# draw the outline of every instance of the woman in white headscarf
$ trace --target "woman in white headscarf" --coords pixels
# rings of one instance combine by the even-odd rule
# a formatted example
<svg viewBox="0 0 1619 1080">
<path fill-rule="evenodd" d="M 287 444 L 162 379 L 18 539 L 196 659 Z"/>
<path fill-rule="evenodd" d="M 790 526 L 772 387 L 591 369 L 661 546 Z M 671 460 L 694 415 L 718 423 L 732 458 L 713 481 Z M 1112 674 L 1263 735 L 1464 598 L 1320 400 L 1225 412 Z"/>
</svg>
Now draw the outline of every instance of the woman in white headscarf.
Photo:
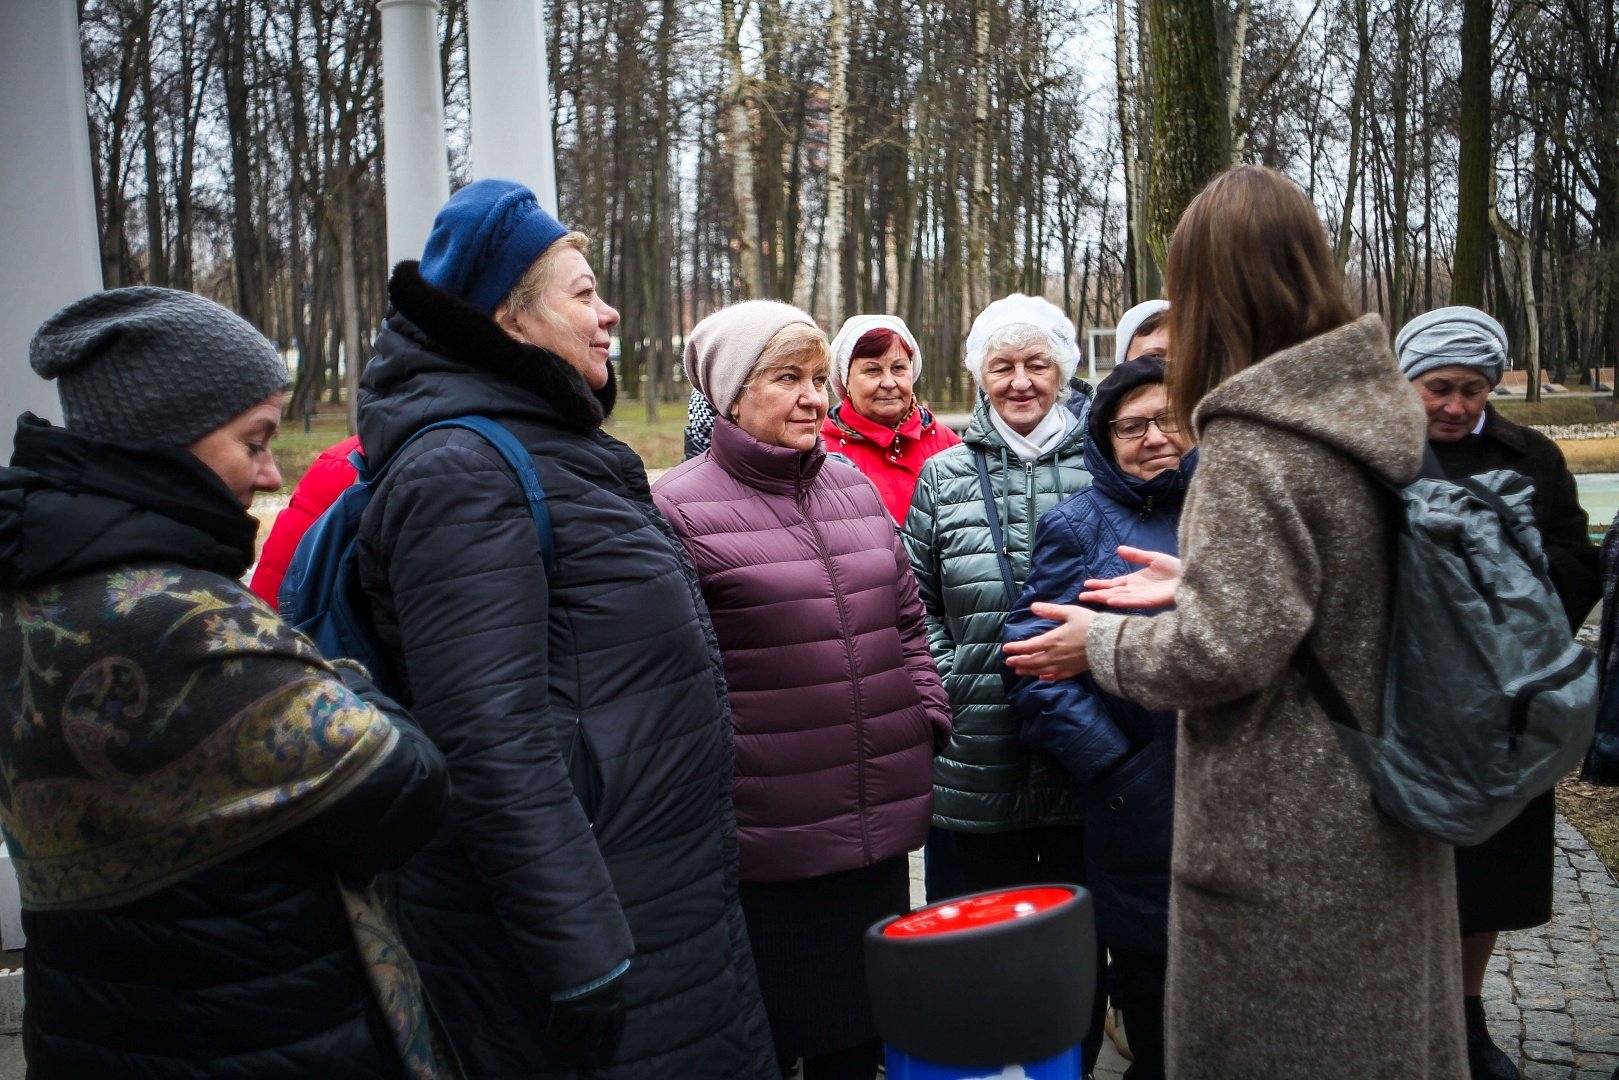
<svg viewBox="0 0 1619 1080">
<path fill-rule="evenodd" d="M 963 441 L 951 428 L 937 422 L 932 412 L 923 405 L 913 390 L 923 368 L 919 345 L 903 319 L 887 315 L 856 315 L 847 320 L 831 343 L 831 384 L 840 401 L 830 409 L 821 431 L 828 452 L 842 455 L 875 485 L 895 523 L 903 523 L 923 464 L 933 455 Z"/>
</svg>

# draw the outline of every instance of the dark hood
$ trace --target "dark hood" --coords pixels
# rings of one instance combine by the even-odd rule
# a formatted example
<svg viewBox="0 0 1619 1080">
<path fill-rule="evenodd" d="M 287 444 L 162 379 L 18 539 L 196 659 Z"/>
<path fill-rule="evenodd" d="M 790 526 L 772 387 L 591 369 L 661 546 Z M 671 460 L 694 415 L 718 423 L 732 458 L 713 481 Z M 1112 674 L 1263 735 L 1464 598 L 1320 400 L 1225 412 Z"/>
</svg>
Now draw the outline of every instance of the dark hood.
<svg viewBox="0 0 1619 1080">
<path fill-rule="evenodd" d="M 611 364 L 607 386 L 593 392 L 576 369 L 552 352 L 512 339 L 485 313 L 423 279 L 414 260 L 398 263 L 388 284 L 391 307 L 375 344 L 376 354 L 362 374 L 358 411 L 361 443 L 372 462 L 380 464 L 421 427 L 440 420 L 476 414 L 496 419 L 530 420 L 584 433 L 597 429 L 612 410 L 617 390 Z"/>
<path fill-rule="evenodd" d="M 25 413 L 19 419 L 11 466 L 0 470 L 0 584 L 9 589 L 26 588 L 109 567 L 144 561 L 172 562 L 237 578 L 252 564 L 258 522 L 240 506 L 220 478 L 185 449 L 154 442 L 116 442 L 86 436 Z"/>
<path fill-rule="evenodd" d="M 1125 472 L 1116 464 L 1109 426 L 1125 399 L 1140 387 L 1164 383 L 1166 370 L 1163 358 L 1141 357 L 1116 366 L 1096 388 L 1088 420 L 1089 434 L 1085 449 L 1085 461 L 1095 487 L 1114 501 L 1138 511 L 1151 507 L 1153 511 L 1179 509 L 1196 464 L 1196 448 L 1183 455 L 1181 466 L 1144 481 Z"/>
</svg>

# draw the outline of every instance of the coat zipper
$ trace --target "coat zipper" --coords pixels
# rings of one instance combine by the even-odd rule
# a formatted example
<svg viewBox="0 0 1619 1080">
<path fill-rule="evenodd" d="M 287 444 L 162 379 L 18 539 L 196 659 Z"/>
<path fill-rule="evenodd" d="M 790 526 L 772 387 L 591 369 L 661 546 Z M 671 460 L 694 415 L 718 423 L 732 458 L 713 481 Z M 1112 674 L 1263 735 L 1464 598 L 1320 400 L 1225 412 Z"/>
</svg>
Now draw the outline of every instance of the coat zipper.
<svg viewBox="0 0 1619 1080">
<path fill-rule="evenodd" d="M 1038 515 L 1035 489 L 1036 485 L 1035 479 L 1036 461 L 1025 462 L 1026 480 L 1026 563 L 1028 568 L 1032 568 L 1032 554 Z M 1024 581 L 1020 580 L 1016 582 L 1021 590 Z"/>
<path fill-rule="evenodd" d="M 796 500 L 799 510 L 808 526 L 819 556 L 826 567 L 839 616 L 840 634 L 850 675 L 856 744 L 857 792 L 858 818 L 864 862 L 867 866 L 873 862 L 869 832 L 863 716 L 859 679 L 850 640 L 851 628 L 845 600 L 835 578 L 833 564 L 813 515 L 808 512 L 806 491 L 800 478 Z"/>
</svg>

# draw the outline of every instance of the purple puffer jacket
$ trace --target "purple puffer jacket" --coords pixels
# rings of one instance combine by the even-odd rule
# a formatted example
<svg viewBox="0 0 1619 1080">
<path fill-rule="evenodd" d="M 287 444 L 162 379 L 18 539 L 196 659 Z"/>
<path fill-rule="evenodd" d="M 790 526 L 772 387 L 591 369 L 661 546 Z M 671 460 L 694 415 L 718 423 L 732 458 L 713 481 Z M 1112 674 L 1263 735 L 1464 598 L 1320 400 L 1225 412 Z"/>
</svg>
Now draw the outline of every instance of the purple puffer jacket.
<svg viewBox="0 0 1619 1080">
<path fill-rule="evenodd" d="M 712 448 L 667 473 L 652 492 L 695 563 L 722 652 L 735 728 L 735 800 L 743 881 L 792 881 L 870 865 L 922 846 L 931 816 L 933 748 L 950 733 L 949 706 L 928 649 L 923 611 L 907 556 L 875 488 L 854 467 L 828 462 L 821 446 L 807 453 L 763 444 L 723 417 L 715 421 Z"/>
</svg>

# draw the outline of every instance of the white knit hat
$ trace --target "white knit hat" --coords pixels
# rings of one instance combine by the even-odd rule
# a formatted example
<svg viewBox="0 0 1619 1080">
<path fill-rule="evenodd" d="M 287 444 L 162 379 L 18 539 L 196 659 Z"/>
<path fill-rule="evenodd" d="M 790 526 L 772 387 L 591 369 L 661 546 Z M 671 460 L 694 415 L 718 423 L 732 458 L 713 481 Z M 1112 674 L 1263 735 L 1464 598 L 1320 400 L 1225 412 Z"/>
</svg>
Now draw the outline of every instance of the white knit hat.
<svg viewBox="0 0 1619 1080">
<path fill-rule="evenodd" d="M 851 364 L 852 352 L 860 339 L 873 330 L 886 329 L 898 334 L 909 346 L 911 357 L 911 370 L 913 381 L 920 379 L 922 368 L 919 344 L 905 322 L 897 316 L 874 314 L 855 315 L 846 320 L 831 344 L 831 385 L 840 399 L 847 399 L 847 376 Z"/>
<path fill-rule="evenodd" d="M 964 368 L 979 381 L 990 338 L 1003 329 L 1018 325 L 1027 325 L 1044 332 L 1050 340 L 1053 358 L 1060 367 L 1064 387 L 1076 371 L 1080 358 L 1074 326 L 1059 308 L 1042 298 L 1021 294 L 1014 294 L 990 303 L 975 319 L 965 344 Z"/>
</svg>

